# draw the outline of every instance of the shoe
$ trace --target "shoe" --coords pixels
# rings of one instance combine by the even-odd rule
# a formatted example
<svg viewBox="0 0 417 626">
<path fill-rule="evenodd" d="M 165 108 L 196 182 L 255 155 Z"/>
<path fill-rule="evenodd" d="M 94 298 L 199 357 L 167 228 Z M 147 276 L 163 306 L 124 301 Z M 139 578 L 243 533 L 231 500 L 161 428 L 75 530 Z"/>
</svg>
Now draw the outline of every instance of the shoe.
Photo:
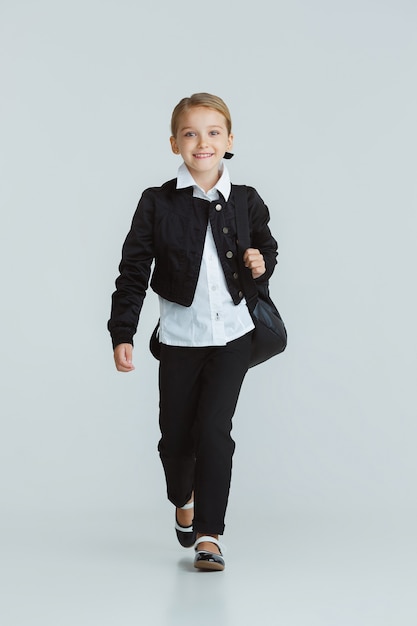
<svg viewBox="0 0 417 626">
<path fill-rule="evenodd" d="M 197 534 L 192 525 L 186 527 L 182 526 L 178 523 L 176 512 L 175 514 L 175 527 L 177 538 L 179 542 L 182 546 L 187 548 L 193 546 L 196 540 Z M 178 508 L 185 510 L 194 508 L 194 503 L 192 502 Z"/>
<path fill-rule="evenodd" d="M 196 551 L 194 562 L 194 567 L 201 570 L 222 571 L 225 567 L 225 562 L 221 550 L 221 544 L 216 538 L 209 536 L 201 536 L 195 543 L 194 547 Z M 219 548 L 220 554 L 215 553 L 204 550 L 198 550 L 198 545 L 203 542 L 209 542 L 215 544 Z"/>
</svg>

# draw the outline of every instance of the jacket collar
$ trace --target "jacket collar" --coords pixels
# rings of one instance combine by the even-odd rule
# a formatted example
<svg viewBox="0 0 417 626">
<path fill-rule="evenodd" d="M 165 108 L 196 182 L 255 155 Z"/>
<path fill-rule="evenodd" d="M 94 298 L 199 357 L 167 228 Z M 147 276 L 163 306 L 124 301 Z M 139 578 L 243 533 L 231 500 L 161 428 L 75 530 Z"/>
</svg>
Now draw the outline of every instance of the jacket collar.
<svg viewBox="0 0 417 626">
<path fill-rule="evenodd" d="M 176 188 L 181 189 L 189 187 L 197 188 L 205 193 L 196 183 L 193 178 L 185 163 L 182 163 L 178 170 Z M 221 177 L 213 188 L 223 195 L 226 201 L 228 200 L 231 190 L 231 185 L 230 176 L 226 165 L 222 162 Z M 209 192 L 213 190 L 209 190 Z"/>
</svg>

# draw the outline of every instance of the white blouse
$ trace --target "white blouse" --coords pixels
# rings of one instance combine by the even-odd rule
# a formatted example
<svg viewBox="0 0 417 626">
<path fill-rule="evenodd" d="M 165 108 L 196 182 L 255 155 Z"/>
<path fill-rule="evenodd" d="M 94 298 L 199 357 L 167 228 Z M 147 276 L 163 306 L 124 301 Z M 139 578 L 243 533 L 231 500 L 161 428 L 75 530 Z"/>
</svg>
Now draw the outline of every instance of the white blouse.
<svg viewBox="0 0 417 626">
<path fill-rule="evenodd" d="M 244 299 L 237 305 L 233 304 L 218 256 L 212 231 L 209 223 L 207 229 L 200 271 L 194 298 L 190 308 L 159 298 L 160 310 L 160 327 L 159 338 L 162 343 L 175 346 L 197 347 L 208 346 L 220 346 L 240 337 L 255 328 Z M 230 195 L 231 185 L 228 171 L 223 161 L 221 177 L 214 187 L 206 192 L 197 185 L 184 162 L 177 171 L 177 189 L 193 186 L 193 196 L 213 202 L 218 199 L 220 191 L 227 202 Z"/>
</svg>

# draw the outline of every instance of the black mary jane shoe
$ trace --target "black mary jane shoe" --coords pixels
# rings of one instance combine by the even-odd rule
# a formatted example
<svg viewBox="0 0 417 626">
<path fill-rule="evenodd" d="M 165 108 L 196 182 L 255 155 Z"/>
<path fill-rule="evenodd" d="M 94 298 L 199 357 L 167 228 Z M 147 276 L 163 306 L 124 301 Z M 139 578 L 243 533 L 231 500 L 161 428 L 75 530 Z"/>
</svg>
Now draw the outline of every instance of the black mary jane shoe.
<svg viewBox="0 0 417 626">
<path fill-rule="evenodd" d="M 178 523 L 177 517 L 175 514 L 175 527 L 177 538 L 181 546 L 188 548 L 193 546 L 195 543 L 197 534 L 192 525 L 186 527 L 182 526 Z M 191 509 L 195 506 L 193 502 L 187 504 L 179 508 L 183 510 Z"/>
<path fill-rule="evenodd" d="M 212 571 L 221 571 L 225 569 L 225 561 L 221 551 L 221 547 L 220 543 L 216 538 L 209 536 L 201 536 L 195 543 L 195 548 L 196 554 L 194 560 L 194 567 L 201 570 Z M 219 548 L 220 554 L 219 554 L 204 550 L 198 550 L 198 545 L 203 542 L 209 542 L 214 544 Z"/>
</svg>

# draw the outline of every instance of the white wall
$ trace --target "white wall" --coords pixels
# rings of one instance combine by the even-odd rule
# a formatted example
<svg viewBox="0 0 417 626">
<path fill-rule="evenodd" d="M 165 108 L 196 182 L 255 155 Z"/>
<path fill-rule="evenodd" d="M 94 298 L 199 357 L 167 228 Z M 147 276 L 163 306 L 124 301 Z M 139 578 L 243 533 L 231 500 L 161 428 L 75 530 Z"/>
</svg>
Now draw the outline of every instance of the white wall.
<svg viewBox="0 0 417 626">
<path fill-rule="evenodd" d="M 1 0 L 0 9 L 1 85 L 1 403 L 1 503 L 8 510 L 36 512 L 52 509 L 101 508 L 125 509 L 162 501 L 165 487 L 157 453 L 157 364 L 147 351 L 147 340 L 158 314 L 155 294 L 148 295 L 136 343 L 136 373 L 121 376 L 114 368 L 106 325 L 121 246 L 142 189 L 174 177 L 178 163 L 168 146 L 170 112 L 179 99 L 196 91 L 216 92 L 229 104 L 234 121 L 235 158 L 229 163 L 233 181 L 254 185 L 271 209 L 271 226 L 280 244 L 280 262 L 270 288 L 289 328 L 288 352 L 249 373 L 235 420 L 236 455 L 231 504 L 236 510 L 256 500 L 280 515 L 285 511 L 395 508 L 404 512 L 416 511 L 416 304 L 415 283 L 416 257 L 416 4 L 410 0 L 318 0 L 196 3 L 75 0 L 71 2 Z"/>
</svg>

